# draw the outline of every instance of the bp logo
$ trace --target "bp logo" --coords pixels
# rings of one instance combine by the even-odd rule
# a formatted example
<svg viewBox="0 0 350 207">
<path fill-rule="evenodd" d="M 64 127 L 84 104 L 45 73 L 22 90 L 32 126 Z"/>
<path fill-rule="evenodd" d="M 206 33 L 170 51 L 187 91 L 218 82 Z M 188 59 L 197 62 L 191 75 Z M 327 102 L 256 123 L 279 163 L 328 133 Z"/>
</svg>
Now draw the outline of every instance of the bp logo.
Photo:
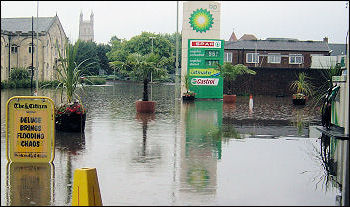
<svg viewBox="0 0 350 207">
<path fill-rule="evenodd" d="M 198 32 L 205 32 L 211 28 L 213 23 L 214 18 L 213 18 L 211 13 L 205 9 L 203 9 L 201 8 L 194 11 L 191 15 L 190 20 L 189 22 L 194 31 L 195 29 L 197 33 Z"/>
</svg>

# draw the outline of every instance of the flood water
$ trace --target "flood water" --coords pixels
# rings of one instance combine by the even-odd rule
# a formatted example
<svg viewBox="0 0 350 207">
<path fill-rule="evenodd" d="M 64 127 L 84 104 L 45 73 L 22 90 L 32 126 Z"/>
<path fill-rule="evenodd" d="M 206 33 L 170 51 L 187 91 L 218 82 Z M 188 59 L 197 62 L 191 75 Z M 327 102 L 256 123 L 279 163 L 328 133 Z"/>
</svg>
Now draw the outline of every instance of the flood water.
<svg viewBox="0 0 350 207">
<path fill-rule="evenodd" d="M 171 84 L 153 84 L 150 88 L 151 99 L 157 102 L 155 114 L 136 114 L 135 101 L 142 98 L 142 84 L 123 82 L 107 82 L 106 86 L 86 86 L 82 100 L 88 110 L 85 133 L 67 133 L 55 131 L 55 158 L 53 164 L 27 165 L 14 163 L 8 164 L 6 158 L 5 113 L 7 100 L 14 95 L 30 95 L 30 89 L 1 90 L 1 205 L 57 205 L 70 206 L 71 202 L 74 169 L 86 167 L 96 168 L 103 205 L 338 205 L 340 192 L 339 167 L 334 171 L 325 165 L 321 135 L 313 126 L 320 124 L 320 112 L 308 105 L 301 107 L 292 106 L 291 97 L 253 96 L 253 104 L 249 104 L 249 97 L 238 96 L 236 104 L 223 104 L 222 100 L 197 100 L 192 103 L 184 103 L 175 97 L 175 86 Z M 38 96 L 48 96 L 57 103 L 59 99 L 58 93 L 53 89 L 39 90 Z M 333 155 L 344 142 L 331 140 Z M 337 159 L 340 164 L 341 160 L 338 155 Z"/>
</svg>

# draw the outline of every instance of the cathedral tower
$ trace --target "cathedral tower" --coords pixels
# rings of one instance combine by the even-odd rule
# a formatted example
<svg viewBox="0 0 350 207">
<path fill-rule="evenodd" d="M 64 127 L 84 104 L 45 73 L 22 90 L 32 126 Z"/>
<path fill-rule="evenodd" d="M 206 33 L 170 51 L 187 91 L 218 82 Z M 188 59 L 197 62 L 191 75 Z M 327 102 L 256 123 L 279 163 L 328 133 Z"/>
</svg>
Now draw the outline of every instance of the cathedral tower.
<svg viewBox="0 0 350 207">
<path fill-rule="evenodd" d="M 80 15 L 79 28 L 79 39 L 83 41 L 94 41 L 94 16 L 93 12 L 91 12 L 90 19 L 89 21 L 84 21 L 83 18 L 83 14 L 81 11 Z"/>
</svg>

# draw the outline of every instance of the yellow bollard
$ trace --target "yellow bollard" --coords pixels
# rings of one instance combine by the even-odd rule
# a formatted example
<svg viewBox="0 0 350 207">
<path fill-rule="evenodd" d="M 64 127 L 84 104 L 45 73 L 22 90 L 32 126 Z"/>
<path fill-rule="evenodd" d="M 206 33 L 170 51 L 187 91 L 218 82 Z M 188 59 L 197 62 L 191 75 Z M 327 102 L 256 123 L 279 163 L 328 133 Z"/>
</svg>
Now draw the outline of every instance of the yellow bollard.
<svg viewBox="0 0 350 207">
<path fill-rule="evenodd" d="M 79 168 L 75 170 L 74 174 L 73 187 L 72 202 L 72 206 L 102 206 L 102 201 L 99 187 L 97 175 L 96 168 Z"/>
</svg>

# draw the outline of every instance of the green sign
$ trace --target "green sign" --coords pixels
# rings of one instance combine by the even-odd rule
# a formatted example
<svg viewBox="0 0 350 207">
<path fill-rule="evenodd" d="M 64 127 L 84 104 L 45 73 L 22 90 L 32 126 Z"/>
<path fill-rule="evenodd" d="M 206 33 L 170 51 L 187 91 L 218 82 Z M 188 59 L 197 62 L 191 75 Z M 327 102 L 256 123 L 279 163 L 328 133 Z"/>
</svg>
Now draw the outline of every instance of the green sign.
<svg viewBox="0 0 350 207">
<path fill-rule="evenodd" d="M 196 92 L 196 98 L 223 98 L 223 80 L 219 72 L 216 68 L 216 64 L 223 64 L 224 54 L 224 41 L 216 39 L 188 39 L 188 68 L 187 72 L 189 75 L 190 83 L 189 90 Z"/>
</svg>

